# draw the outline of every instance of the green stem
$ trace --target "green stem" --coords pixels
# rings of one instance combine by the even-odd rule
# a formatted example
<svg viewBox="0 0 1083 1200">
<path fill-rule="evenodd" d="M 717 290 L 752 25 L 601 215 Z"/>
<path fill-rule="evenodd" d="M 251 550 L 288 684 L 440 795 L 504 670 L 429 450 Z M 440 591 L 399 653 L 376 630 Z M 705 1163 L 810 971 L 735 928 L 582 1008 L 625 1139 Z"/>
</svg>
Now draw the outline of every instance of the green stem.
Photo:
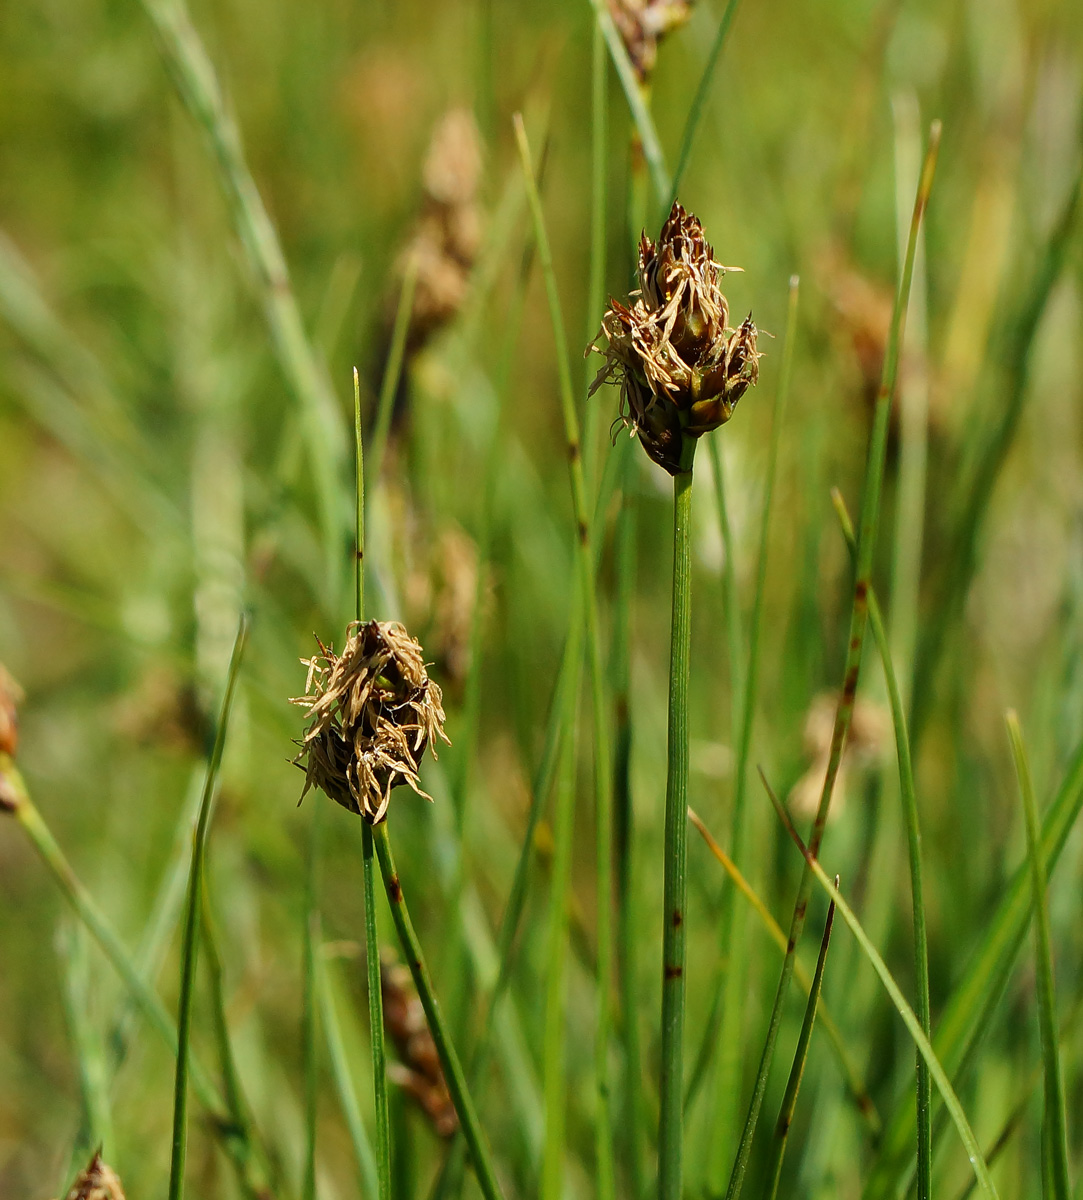
<svg viewBox="0 0 1083 1200">
<path fill-rule="evenodd" d="M 813 859 L 818 855 L 845 742 L 853 712 L 868 612 L 868 600 L 886 454 L 891 399 L 895 388 L 918 233 L 932 184 L 940 138 L 940 123 L 934 121 L 914 207 L 904 265 L 896 296 L 869 446 L 854 591 L 843 685 L 834 724 L 827 768 L 808 848 Z M 787 950 L 774 999 L 767 1034 L 739 1147 L 727 1191 L 727 1200 L 736 1200 L 740 1196 L 778 1035 L 784 1002 L 793 970 L 794 952 L 803 930 L 812 883 L 812 871 L 807 865 L 802 874 L 790 924 Z"/>
<path fill-rule="evenodd" d="M 181 1200 L 184 1188 L 184 1168 L 186 1159 L 188 1083 L 191 1063 L 190 1040 L 195 972 L 198 954 L 203 869 L 212 808 L 235 686 L 248 632 L 247 618 L 242 615 L 231 659 L 211 756 L 208 765 L 195 835 L 183 927 L 180 990 L 178 1007 L 177 1040 L 171 1161 L 168 1194 L 169 1200 Z"/>
<path fill-rule="evenodd" d="M 316 1200 L 316 1158 L 319 1086 L 318 1071 L 318 1003 L 316 978 L 321 935 L 318 896 L 319 834 L 322 823 L 322 805 L 315 805 L 310 826 L 306 873 L 303 939 L 303 988 L 301 1034 L 304 1089 L 304 1146 L 302 1200 Z"/>
<path fill-rule="evenodd" d="M 388 357 L 383 373 L 374 427 L 371 460 L 371 472 L 374 485 L 379 484 L 390 431 L 395 399 L 404 366 L 406 344 L 419 268 L 418 256 L 414 253 L 407 261 L 396 311 Z"/>
<path fill-rule="evenodd" d="M 496 1176 L 489 1145 L 480 1124 L 458 1055 L 452 1042 L 435 994 L 430 976 L 406 904 L 394 861 L 386 820 L 374 828 L 365 823 L 375 847 L 387 896 L 403 955 L 410 969 L 444 1073 L 448 1088 L 473 1159 L 475 1171 L 485 1200 L 504 1200 Z"/>
<path fill-rule="evenodd" d="M 661 1107 L 659 1133 L 659 1200 L 682 1200 L 683 1086 L 683 1036 L 685 1001 L 685 970 L 687 790 L 689 755 L 688 726 L 688 695 L 690 668 L 691 559 L 690 540 L 692 467 L 674 476 L 673 568 L 664 854 L 662 1037 L 661 1062 Z"/>
</svg>

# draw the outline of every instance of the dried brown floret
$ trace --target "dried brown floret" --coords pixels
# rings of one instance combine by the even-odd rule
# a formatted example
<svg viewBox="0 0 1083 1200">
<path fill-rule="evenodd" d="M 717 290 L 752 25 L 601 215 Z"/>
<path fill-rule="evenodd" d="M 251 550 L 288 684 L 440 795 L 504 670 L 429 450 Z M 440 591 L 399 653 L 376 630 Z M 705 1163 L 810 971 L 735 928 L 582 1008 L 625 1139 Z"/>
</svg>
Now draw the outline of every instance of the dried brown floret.
<svg viewBox="0 0 1083 1200">
<path fill-rule="evenodd" d="M 426 799 L 431 799 L 420 787 L 419 766 L 426 749 L 445 737 L 441 689 L 428 678 L 420 644 L 397 622 L 351 623 L 341 656 L 318 640 L 320 653 L 302 662 L 308 667 L 305 695 L 291 700 L 307 710 L 310 718 L 296 762 L 307 773 L 303 796 L 315 785 L 344 807 L 375 825 L 385 817 L 392 789 L 404 783 Z"/>
<path fill-rule="evenodd" d="M 99 1151 L 92 1158 L 86 1169 L 79 1174 L 65 1200 L 125 1200 L 124 1194 L 119 1178 L 103 1161 Z"/>
<path fill-rule="evenodd" d="M 391 957 L 381 957 L 381 985 L 385 1026 L 401 1061 L 389 1068 L 389 1076 L 416 1100 L 440 1137 L 450 1137 L 458 1127 L 458 1118 L 449 1093 L 437 1050 L 408 968 Z"/>
<path fill-rule="evenodd" d="M 655 65 L 658 45 L 664 36 L 683 25 L 689 18 L 691 11 L 690 0 L 608 0 L 609 11 L 619 32 L 639 81 L 644 84 L 649 78 Z"/>
<path fill-rule="evenodd" d="M 757 329 L 750 314 L 737 329 L 728 328 L 729 308 L 718 282 L 728 269 L 717 263 L 697 218 L 675 201 L 656 244 L 643 234 L 639 249 L 639 290 L 631 295 L 629 306 L 612 299 L 593 347 L 607 357 L 591 388 L 591 394 L 606 381 L 620 385 L 620 420 L 639 438 L 649 456 L 673 475 L 689 468 L 696 438 L 728 421 L 738 400 L 758 379 Z M 597 346 L 604 334 L 605 347 Z"/>
</svg>

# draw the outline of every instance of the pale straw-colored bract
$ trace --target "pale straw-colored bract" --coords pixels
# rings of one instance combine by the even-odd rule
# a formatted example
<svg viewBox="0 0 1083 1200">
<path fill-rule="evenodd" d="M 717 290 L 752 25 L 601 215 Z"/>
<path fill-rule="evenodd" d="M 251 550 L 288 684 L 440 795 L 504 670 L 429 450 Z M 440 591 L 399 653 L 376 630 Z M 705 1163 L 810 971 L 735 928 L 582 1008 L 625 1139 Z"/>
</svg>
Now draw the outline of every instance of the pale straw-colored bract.
<svg viewBox="0 0 1083 1200">
<path fill-rule="evenodd" d="M 87 1167 L 79 1174 L 65 1200 L 125 1200 L 124 1193 L 119 1179 L 113 1170 L 103 1161 L 100 1153 L 95 1153 Z"/>
<path fill-rule="evenodd" d="M 309 721 L 295 762 L 306 771 L 302 800 L 312 786 L 320 789 L 339 804 L 375 825 L 385 817 L 393 788 L 406 783 L 420 796 L 432 800 L 420 787 L 419 766 L 426 749 L 440 739 L 446 742 L 441 689 L 429 679 L 420 644 L 397 622 L 350 623 L 343 652 L 337 655 L 317 638 L 320 653 L 301 662 L 308 667 L 305 695 L 291 700 L 308 711 Z"/>
</svg>

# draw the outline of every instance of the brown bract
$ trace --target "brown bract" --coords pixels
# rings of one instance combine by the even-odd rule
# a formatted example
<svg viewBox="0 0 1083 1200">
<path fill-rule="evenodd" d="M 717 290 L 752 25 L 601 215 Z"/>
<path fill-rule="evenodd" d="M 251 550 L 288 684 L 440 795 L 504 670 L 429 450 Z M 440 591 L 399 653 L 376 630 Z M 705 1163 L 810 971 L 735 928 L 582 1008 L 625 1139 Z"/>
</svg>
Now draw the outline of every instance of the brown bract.
<svg viewBox="0 0 1083 1200">
<path fill-rule="evenodd" d="M 644 234 L 639 247 L 639 288 L 626 305 L 612 299 L 593 347 L 607 358 L 592 385 L 591 394 L 607 381 L 620 386 L 620 420 L 638 437 L 650 457 L 673 475 L 689 468 L 696 438 L 728 421 L 738 400 L 758 379 L 757 329 L 750 314 L 736 330 L 729 327 L 729 306 L 718 284 L 727 269 L 716 262 L 698 219 L 675 201 L 656 244 Z M 604 334 L 605 347 L 597 346 Z"/>
<path fill-rule="evenodd" d="M 86 1169 L 79 1174 L 65 1200 L 125 1200 L 124 1194 L 119 1178 L 102 1159 L 100 1153 L 95 1153 Z"/>
<path fill-rule="evenodd" d="M 665 35 L 681 26 L 689 19 L 691 8 L 690 0 L 608 0 L 609 11 L 619 32 L 640 83 L 647 81 L 655 65 L 658 44 Z"/>
<path fill-rule="evenodd" d="M 442 727 L 445 717 L 440 688 L 428 678 L 420 644 L 397 622 L 350 623 L 343 652 L 339 656 L 317 639 L 321 653 L 301 662 L 309 668 L 305 695 L 291 701 L 308 710 L 309 721 L 296 762 L 307 774 L 302 800 L 310 788 L 317 787 L 342 806 L 375 824 L 385 817 L 392 789 L 405 783 L 425 799 L 432 799 L 420 788 L 419 766 L 426 749 L 439 738 L 449 742 Z"/>
</svg>

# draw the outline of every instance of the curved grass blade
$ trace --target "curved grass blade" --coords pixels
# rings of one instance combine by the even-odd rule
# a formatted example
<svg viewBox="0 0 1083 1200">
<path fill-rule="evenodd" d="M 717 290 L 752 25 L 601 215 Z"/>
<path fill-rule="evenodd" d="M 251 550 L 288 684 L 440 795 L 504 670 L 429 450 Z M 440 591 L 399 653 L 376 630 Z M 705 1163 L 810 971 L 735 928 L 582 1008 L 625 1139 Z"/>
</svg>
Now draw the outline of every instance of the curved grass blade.
<svg viewBox="0 0 1083 1200">
<path fill-rule="evenodd" d="M 832 1046 L 850 1095 L 874 1138 L 880 1134 L 881 1123 L 875 1104 L 864 1085 L 857 1067 L 852 1060 L 840 1030 L 822 1001 L 818 1010 L 818 1018 Z M 738 867 L 715 840 L 699 816 L 690 807 L 689 818 L 703 838 L 710 851 L 727 872 L 735 887 L 744 897 L 756 913 L 768 934 L 784 955 L 787 947 L 786 935 L 761 898 L 752 887 Z M 807 998 L 811 994 L 812 978 L 799 957 L 794 964 L 794 976 Z"/>
<path fill-rule="evenodd" d="M 880 955 L 872 944 L 854 913 L 812 853 L 810 848 L 805 846 L 785 809 L 760 771 L 764 786 L 777 813 L 787 832 L 801 852 L 810 870 L 831 901 L 835 903 L 882 983 L 926 1063 L 959 1134 L 983 1195 L 996 1200 L 997 1193 L 976 1138 L 945 1071 L 923 1031 L 916 1015 L 909 1005 Z"/>
<path fill-rule="evenodd" d="M 788 1137 L 796 1105 L 797 1096 L 807 1060 L 807 1056 L 819 1004 L 823 977 L 835 913 L 835 904 L 832 900 L 829 906 L 816 967 L 810 990 L 794 1059 L 776 1124 L 774 1140 L 768 1170 L 769 1185 L 768 1200 L 776 1199 Z M 837 891 L 839 885 L 839 876 L 836 874 L 834 884 Z"/>
<path fill-rule="evenodd" d="M 895 388 L 919 229 L 933 183 L 941 133 L 940 122 L 933 123 L 914 207 L 905 259 L 896 297 L 870 440 L 862 506 L 854 593 L 842 691 L 834 723 L 828 765 L 810 839 L 811 858 L 816 859 L 823 838 L 833 790 L 853 712 L 868 612 L 868 595 L 877 532 L 891 402 Z M 793 951 L 787 952 L 776 991 L 764 1047 L 727 1193 L 727 1200 L 737 1200 L 741 1192 L 773 1056 L 785 998 L 793 968 Z M 802 872 L 787 944 L 795 948 L 803 929 L 812 880 L 809 869 Z"/>
<path fill-rule="evenodd" d="M 1047 901 L 1047 880 L 1039 849 L 1039 828 L 1036 801 L 1021 726 L 1014 711 L 1009 711 L 1006 720 L 1024 811 L 1036 927 L 1038 1010 L 1044 1073 L 1043 1148 L 1047 1150 L 1046 1165 L 1049 1175 L 1053 1200 L 1071 1200 L 1068 1173 L 1067 1130 L 1062 1069 L 1058 1044 L 1053 960 Z"/>
<path fill-rule="evenodd" d="M 419 259 L 415 253 L 407 260 L 395 315 L 388 357 L 384 368 L 378 400 L 373 433 L 370 473 L 374 487 L 379 484 L 390 431 L 395 399 L 398 390 L 404 364 L 406 344 L 419 269 Z"/>
<path fill-rule="evenodd" d="M 1026 934 L 1033 902 L 1029 863 L 1022 863 L 1012 877 L 982 939 L 944 1009 L 932 1041 L 944 1069 L 955 1075 L 960 1069 L 988 1014 L 1003 995 Z M 1083 806 L 1083 741 L 1072 756 L 1065 778 L 1043 820 L 1039 852 L 1047 877 L 1051 874 Z M 894 1182 L 902 1173 L 914 1140 L 915 1114 L 912 1106 L 902 1102 L 887 1125 L 879 1162 L 870 1174 L 863 1193 L 865 1200 L 878 1200 L 892 1193 Z"/>
<path fill-rule="evenodd" d="M 882 664 L 895 734 L 902 806 L 907 835 L 911 889 L 917 1010 L 925 1038 L 931 1038 L 931 1019 L 927 936 L 925 910 L 920 828 L 907 719 L 888 639 L 875 591 L 870 584 L 868 595 L 870 621 Z M 929 1200 L 931 1193 L 932 1147 L 931 1092 L 928 1070 L 919 1052 L 916 1068 L 917 1176 L 918 1200 Z M 842 494 L 836 488 L 832 490 L 832 499 L 851 553 L 856 553 L 853 527 Z"/>
<path fill-rule="evenodd" d="M 212 751 L 207 771 L 195 833 L 182 935 L 181 980 L 178 1006 L 177 1041 L 171 1162 L 168 1194 L 169 1200 L 182 1200 L 187 1140 L 187 1113 L 193 990 L 198 951 L 198 934 L 202 900 L 202 879 L 212 808 L 236 683 L 248 633 L 248 618 L 242 614 L 231 658 Z"/>
</svg>

